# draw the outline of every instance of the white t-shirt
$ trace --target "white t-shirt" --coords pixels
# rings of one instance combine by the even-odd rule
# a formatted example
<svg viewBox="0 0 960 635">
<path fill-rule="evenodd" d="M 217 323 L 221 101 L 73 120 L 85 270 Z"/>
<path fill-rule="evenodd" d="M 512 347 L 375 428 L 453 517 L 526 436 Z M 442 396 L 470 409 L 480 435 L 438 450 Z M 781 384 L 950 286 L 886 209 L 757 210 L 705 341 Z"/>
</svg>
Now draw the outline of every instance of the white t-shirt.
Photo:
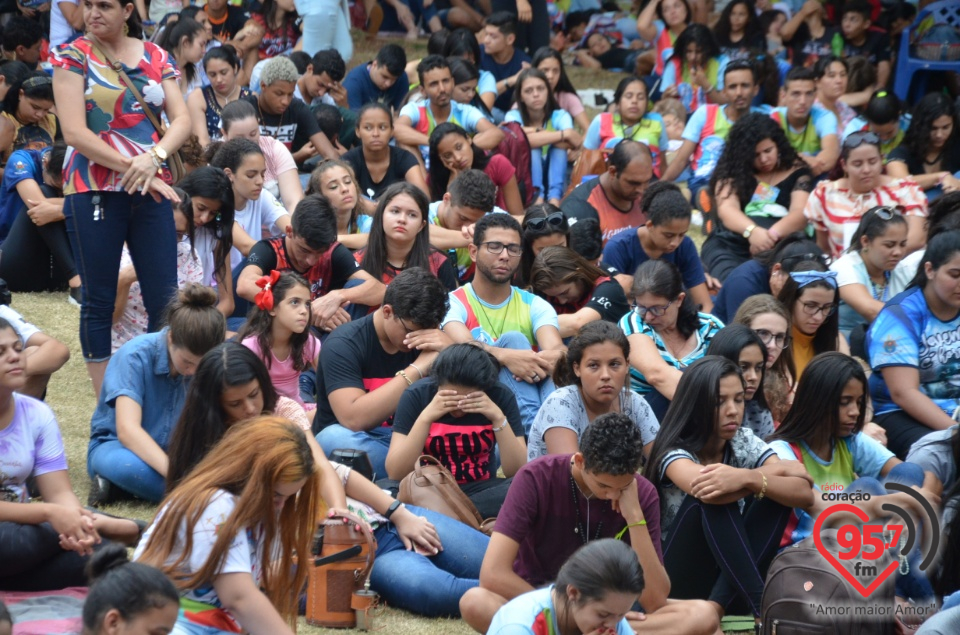
<svg viewBox="0 0 960 635">
<path fill-rule="evenodd" d="M 77 10 L 82 10 L 78 0 L 52 0 L 50 20 L 50 41 L 49 45 L 51 50 L 55 47 L 64 43 L 77 33 L 66 19 L 61 10 L 59 5 L 62 3 L 74 4 Z"/>
<path fill-rule="evenodd" d="M 268 190 L 263 190 L 258 200 L 249 200 L 244 208 L 236 212 L 235 220 L 254 241 L 258 241 L 264 238 L 264 227 L 267 227 L 267 235 L 275 235 L 283 231 L 276 223 L 281 217 L 290 214 L 277 199 Z M 231 252 L 231 264 L 235 269 L 241 262 L 244 256 L 234 247 Z"/>
<path fill-rule="evenodd" d="M 7 305 L 0 305 L 0 317 L 10 323 L 10 324 L 20 338 L 23 345 L 26 346 L 30 338 L 34 335 L 41 332 L 39 328 L 32 324 L 27 322 L 19 313 Z"/>
<path fill-rule="evenodd" d="M 201 569 L 207 561 L 217 539 L 217 532 L 232 514 L 236 504 L 236 496 L 221 490 L 214 494 L 209 503 L 200 516 L 192 531 L 192 548 L 190 556 L 184 567 L 187 574 L 191 574 Z M 261 565 L 263 558 L 265 531 L 261 524 L 255 527 L 241 528 L 234 537 L 227 551 L 222 564 L 215 575 L 234 573 L 250 573 L 258 588 L 262 580 Z M 188 590 L 182 594 L 182 600 L 201 604 L 213 609 L 219 609 L 229 617 L 233 617 L 223 608 L 212 583 L 197 589 Z M 146 531 L 135 552 L 134 559 L 139 559 L 165 509 L 160 511 L 156 519 Z M 184 545 L 186 528 L 183 524 L 178 530 L 177 545 Z M 167 562 L 175 562 L 182 553 L 175 548 Z M 238 623 L 236 632 L 242 632 Z"/>
</svg>

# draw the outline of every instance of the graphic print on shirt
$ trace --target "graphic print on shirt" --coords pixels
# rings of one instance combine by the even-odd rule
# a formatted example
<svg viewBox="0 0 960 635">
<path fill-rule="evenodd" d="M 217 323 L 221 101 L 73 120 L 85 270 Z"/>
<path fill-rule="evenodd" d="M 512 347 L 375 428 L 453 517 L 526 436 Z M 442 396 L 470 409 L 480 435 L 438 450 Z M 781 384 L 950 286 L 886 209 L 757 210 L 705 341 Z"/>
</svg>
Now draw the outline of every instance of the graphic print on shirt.
<svg viewBox="0 0 960 635">
<path fill-rule="evenodd" d="M 489 422 L 479 425 L 462 425 L 433 422 L 425 443 L 425 453 L 434 457 L 448 468 L 458 483 L 465 483 L 486 480 L 492 476 L 490 457 L 495 445 L 495 435 Z"/>
</svg>

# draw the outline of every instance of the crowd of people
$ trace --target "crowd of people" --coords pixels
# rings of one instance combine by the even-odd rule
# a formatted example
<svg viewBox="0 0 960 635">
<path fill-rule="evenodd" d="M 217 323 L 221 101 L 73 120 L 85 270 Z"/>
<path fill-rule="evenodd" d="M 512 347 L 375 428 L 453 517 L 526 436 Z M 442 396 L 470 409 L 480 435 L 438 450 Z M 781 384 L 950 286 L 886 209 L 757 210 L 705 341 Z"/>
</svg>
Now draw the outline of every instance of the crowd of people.
<svg viewBox="0 0 960 635">
<path fill-rule="evenodd" d="M 351 511 L 371 526 L 378 543 L 369 585 L 391 605 L 427 616 L 460 616 L 479 633 L 716 633 L 725 614 L 761 616 L 765 575 L 778 550 L 809 537 L 829 490 L 872 494 L 866 513 L 880 517 L 887 502 L 920 513 L 916 498 L 883 489 L 887 482 L 912 487 L 945 517 L 944 560 L 927 573 L 907 566 L 896 578 L 897 602 L 944 607 L 920 632 L 955 632 L 960 622 L 960 478 L 960 110 L 960 73 L 930 72 L 924 95 L 893 93 L 898 42 L 923 6 L 867 0 L 650 0 L 627 7 L 598 0 L 367 0 L 355 3 L 321 0 L 52 0 L 0 17 L 0 256 L 0 559 L 0 590 L 43 591 L 90 583 L 83 632 L 151 632 L 275 634 L 293 632 L 308 570 L 297 566 L 322 519 Z M 80 351 L 96 400 L 87 452 L 88 506 L 73 493 L 56 415 L 42 400 L 71 351 L 11 308 L 8 293 L 63 291 L 78 306 Z M 424 454 L 436 459 L 483 518 L 497 520 L 489 535 L 443 514 L 397 500 Z M 426 56 L 411 60 L 402 44 L 382 42 L 374 60 L 354 60 L 350 24 L 374 36 L 381 31 L 428 38 Z M 620 74 L 611 101 L 584 104 L 591 85 L 574 86 L 574 67 Z M 104 514 L 98 509 L 129 498 L 159 505 L 150 524 Z M 337 462 L 345 450 L 366 458 L 352 467 Z"/>
</svg>

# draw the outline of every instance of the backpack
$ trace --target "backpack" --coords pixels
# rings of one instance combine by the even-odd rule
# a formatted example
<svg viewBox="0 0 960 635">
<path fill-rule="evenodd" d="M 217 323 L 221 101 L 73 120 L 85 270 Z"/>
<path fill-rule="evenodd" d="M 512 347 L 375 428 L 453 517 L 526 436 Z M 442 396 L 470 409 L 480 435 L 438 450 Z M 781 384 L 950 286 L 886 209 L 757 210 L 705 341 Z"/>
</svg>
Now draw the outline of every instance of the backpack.
<svg viewBox="0 0 960 635">
<path fill-rule="evenodd" d="M 774 559 L 769 567 L 762 599 L 761 619 L 763 635 L 891 635 L 894 631 L 894 580 L 896 573 L 890 576 L 866 599 L 843 577 L 839 574 L 816 548 L 813 535 L 782 550 Z M 876 567 L 881 572 L 894 560 L 891 552 L 887 549 L 881 558 L 867 561 L 862 556 L 852 560 L 840 561 L 852 574 L 857 563 Z M 822 543 L 833 553 L 840 553 L 836 529 L 824 529 L 821 533 Z M 873 617 L 876 606 L 890 610 L 884 618 Z M 860 607 L 872 611 L 868 613 L 856 613 Z M 844 609 L 843 614 L 829 609 Z"/>
<path fill-rule="evenodd" d="M 499 126 L 504 134 L 504 138 L 497 147 L 493 154 L 500 154 L 509 160 L 514 167 L 517 182 L 524 208 L 528 207 L 534 199 L 534 191 L 531 172 L 531 149 L 526 135 L 521 124 L 514 122 L 505 122 Z"/>
</svg>

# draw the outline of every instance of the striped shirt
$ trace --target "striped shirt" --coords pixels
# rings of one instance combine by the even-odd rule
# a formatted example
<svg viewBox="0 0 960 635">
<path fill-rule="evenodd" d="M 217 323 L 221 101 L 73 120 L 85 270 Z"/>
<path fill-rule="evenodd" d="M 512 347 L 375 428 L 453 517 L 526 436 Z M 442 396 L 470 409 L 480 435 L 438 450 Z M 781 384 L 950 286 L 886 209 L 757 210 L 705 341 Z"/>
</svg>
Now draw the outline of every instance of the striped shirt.
<svg viewBox="0 0 960 635">
<path fill-rule="evenodd" d="M 862 215 L 875 206 L 903 206 L 905 216 L 927 217 L 927 200 L 925 195 L 911 176 L 901 179 L 890 179 L 884 184 L 864 194 L 855 194 L 847 188 L 839 185 L 846 180 L 820 182 L 808 200 L 803 213 L 816 230 L 829 232 L 830 255 L 837 259 L 849 245 L 850 240 L 858 225 Z"/>
<path fill-rule="evenodd" d="M 679 369 L 683 369 L 704 356 L 709 344 L 713 337 L 724 325 L 720 320 L 710 314 L 698 313 L 700 324 L 698 329 L 694 334 L 697 340 L 695 348 L 679 360 L 670 352 L 657 332 L 640 318 L 635 311 L 630 311 L 620 320 L 619 326 L 627 336 L 638 334 L 646 335 L 653 340 L 663 361 L 669 365 Z M 654 390 L 640 371 L 631 365 L 630 372 L 632 390 L 643 395 Z"/>
</svg>

